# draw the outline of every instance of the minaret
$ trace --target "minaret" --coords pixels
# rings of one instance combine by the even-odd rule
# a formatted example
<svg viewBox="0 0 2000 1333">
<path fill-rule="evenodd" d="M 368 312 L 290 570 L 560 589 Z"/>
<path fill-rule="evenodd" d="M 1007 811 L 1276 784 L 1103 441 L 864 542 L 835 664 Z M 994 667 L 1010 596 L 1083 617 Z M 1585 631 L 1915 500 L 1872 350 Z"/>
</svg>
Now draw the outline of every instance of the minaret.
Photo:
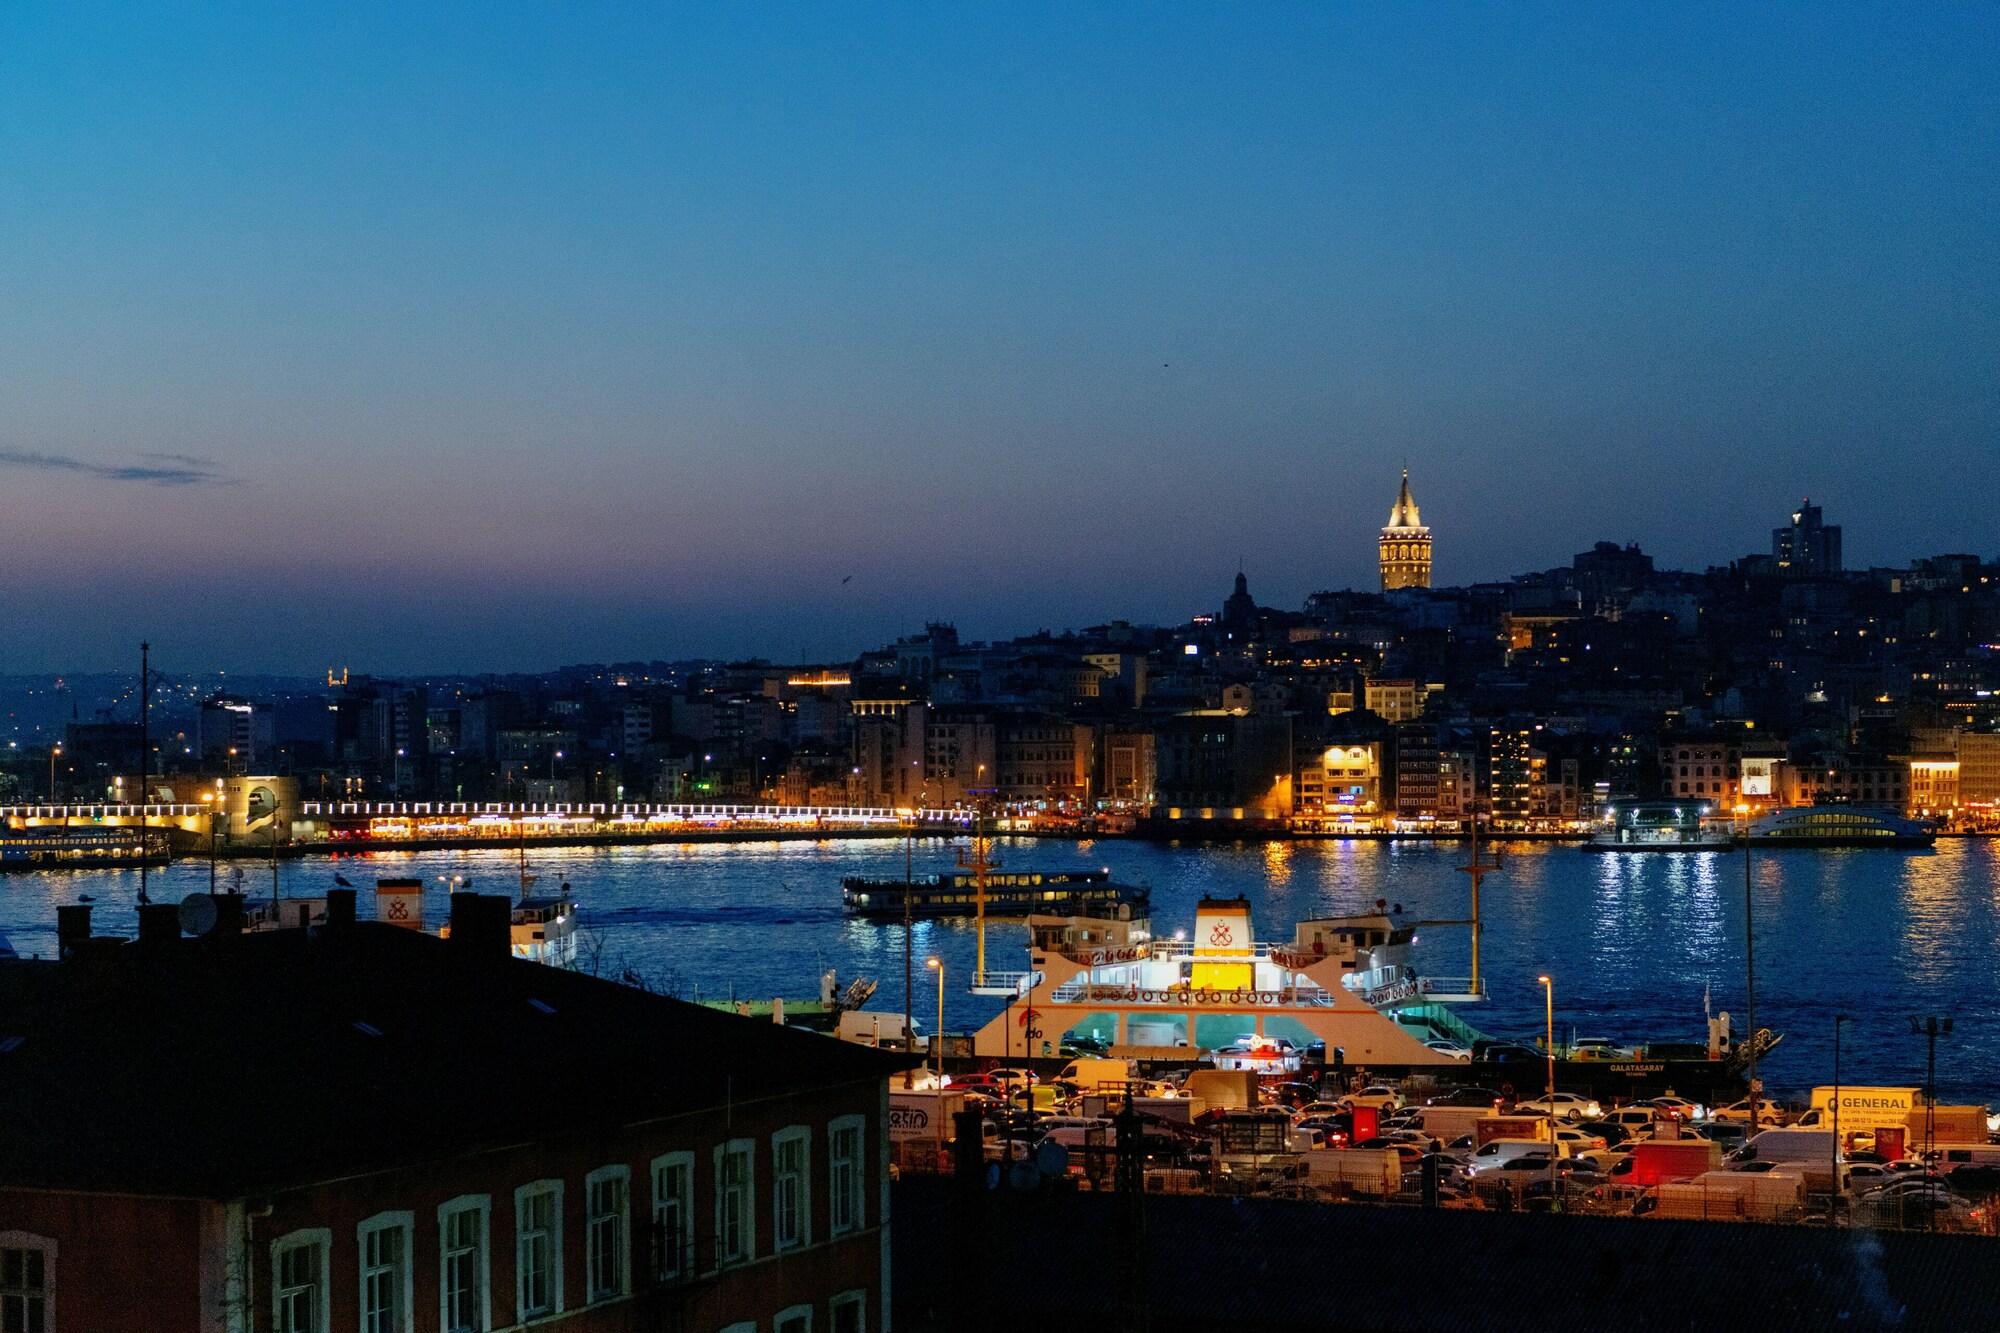
<svg viewBox="0 0 2000 1333">
<path fill-rule="evenodd" d="M 1427 588 L 1431 587 L 1432 541 L 1430 530 L 1422 525 L 1418 508 L 1410 493 L 1408 471 L 1404 468 L 1399 496 L 1391 512 L 1389 523 L 1382 529 L 1379 544 L 1381 586 L 1383 591 L 1410 588 Z"/>
</svg>

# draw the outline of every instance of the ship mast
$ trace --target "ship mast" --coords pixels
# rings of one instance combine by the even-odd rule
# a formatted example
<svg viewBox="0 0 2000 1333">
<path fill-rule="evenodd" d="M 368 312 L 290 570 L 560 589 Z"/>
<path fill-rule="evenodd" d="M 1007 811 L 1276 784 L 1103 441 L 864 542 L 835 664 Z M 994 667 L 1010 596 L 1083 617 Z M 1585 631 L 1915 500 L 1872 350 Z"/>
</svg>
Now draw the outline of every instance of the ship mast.
<svg viewBox="0 0 2000 1333">
<path fill-rule="evenodd" d="M 976 960 L 974 984 L 982 983 L 986 973 L 986 907 L 989 871 L 999 864 L 989 856 L 991 840 L 987 832 L 985 819 L 986 807 L 983 798 L 974 808 L 971 851 L 969 856 L 961 852 L 958 858 L 959 866 L 974 871 L 975 885 Z"/>
<path fill-rule="evenodd" d="M 1479 838 L 1479 816 L 1476 801 L 1470 817 L 1471 853 L 1468 864 L 1456 868 L 1459 872 L 1468 874 L 1471 880 L 1470 917 L 1466 922 L 1453 924 L 1467 924 L 1470 929 L 1470 972 L 1471 994 L 1481 994 L 1480 955 L 1482 924 L 1480 902 L 1481 883 L 1484 876 L 1501 868 L 1500 854 L 1497 849 L 1491 862 L 1484 860 L 1481 854 Z"/>
</svg>

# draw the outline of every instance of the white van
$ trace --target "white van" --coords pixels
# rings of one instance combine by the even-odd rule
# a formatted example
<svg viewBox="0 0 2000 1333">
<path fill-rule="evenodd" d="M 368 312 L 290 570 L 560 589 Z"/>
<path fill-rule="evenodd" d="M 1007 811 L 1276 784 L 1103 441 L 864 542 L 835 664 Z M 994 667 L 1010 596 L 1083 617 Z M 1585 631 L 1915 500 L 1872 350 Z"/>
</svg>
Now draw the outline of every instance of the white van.
<svg viewBox="0 0 2000 1333">
<path fill-rule="evenodd" d="M 1467 1157 L 1468 1171 L 1475 1174 L 1494 1168 L 1507 1161 L 1535 1154 L 1550 1154 L 1552 1146 L 1548 1141 L 1533 1139 L 1502 1138 L 1491 1140 L 1472 1151 Z M 1553 1147 L 1556 1157 L 1567 1157 L 1571 1155 L 1566 1144 L 1558 1142 Z"/>
</svg>

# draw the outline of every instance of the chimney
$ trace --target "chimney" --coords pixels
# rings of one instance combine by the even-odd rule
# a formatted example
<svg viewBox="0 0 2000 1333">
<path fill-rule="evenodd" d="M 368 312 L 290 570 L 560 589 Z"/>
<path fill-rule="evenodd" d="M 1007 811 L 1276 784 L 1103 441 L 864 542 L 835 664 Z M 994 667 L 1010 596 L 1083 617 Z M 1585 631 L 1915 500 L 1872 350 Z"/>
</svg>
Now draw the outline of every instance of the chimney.
<svg viewBox="0 0 2000 1333">
<path fill-rule="evenodd" d="M 214 895 L 218 918 L 212 935 L 219 939 L 227 939 L 241 934 L 245 927 L 244 896 L 240 893 L 224 893 Z"/>
<path fill-rule="evenodd" d="M 148 903 L 138 906 L 138 937 L 141 944 L 151 945 L 176 942 L 180 937 L 179 907 L 175 904 Z"/>
<path fill-rule="evenodd" d="M 92 909 L 88 904 L 62 905 L 57 907 L 58 955 L 64 958 L 90 938 L 91 930 L 90 920 Z"/>
<path fill-rule="evenodd" d="M 334 888 L 327 891 L 326 927 L 330 929 L 343 929 L 354 925 L 356 918 L 356 890 L 349 888 Z"/>
<path fill-rule="evenodd" d="M 506 958 L 511 955 L 511 918 L 512 900 L 509 896 L 462 892 L 451 895 L 450 943 L 463 957 Z"/>
</svg>

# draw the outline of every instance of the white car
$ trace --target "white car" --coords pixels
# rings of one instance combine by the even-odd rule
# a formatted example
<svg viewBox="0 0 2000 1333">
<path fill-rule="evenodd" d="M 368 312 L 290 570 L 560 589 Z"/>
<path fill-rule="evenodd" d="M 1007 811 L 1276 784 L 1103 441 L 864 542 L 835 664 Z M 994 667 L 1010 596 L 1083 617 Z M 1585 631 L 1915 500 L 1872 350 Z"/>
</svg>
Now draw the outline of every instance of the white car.
<svg viewBox="0 0 2000 1333">
<path fill-rule="evenodd" d="M 1552 1096 L 1516 1103 L 1516 1113 L 1552 1115 L 1562 1120 L 1571 1121 L 1601 1118 L 1602 1110 L 1597 1100 L 1570 1093 L 1558 1092 Z"/>
<path fill-rule="evenodd" d="M 1747 1122 L 1749 1118 L 1749 1098 L 1718 1108 L 1711 1112 L 1711 1118 L 1725 1122 Z M 1773 1126 L 1783 1124 L 1782 1110 L 1777 1104 L 1766 1099 L 1758 1099 L 1757 1124 Z"/>
<path fill-rule="evenodd" d="M 1380 1110 L 1400 1110 L 1404 1104 L 1404 1099 L 1398 1091 L 1386 1085 L 1370 1085 L 1343 1099 L 1342 1109 L 1351 1109 L 1355 1107 L 1370 1107 Z"/>
<path fill-rule="evenodd" d="M 1427 1049 L 1456 1060 L 1470 1061 L 1472 1055 L 1468 1048 L 1456 1042 L 1441 1038 L 1428 1040 L 1424 1044 Z"/>
</svg>

